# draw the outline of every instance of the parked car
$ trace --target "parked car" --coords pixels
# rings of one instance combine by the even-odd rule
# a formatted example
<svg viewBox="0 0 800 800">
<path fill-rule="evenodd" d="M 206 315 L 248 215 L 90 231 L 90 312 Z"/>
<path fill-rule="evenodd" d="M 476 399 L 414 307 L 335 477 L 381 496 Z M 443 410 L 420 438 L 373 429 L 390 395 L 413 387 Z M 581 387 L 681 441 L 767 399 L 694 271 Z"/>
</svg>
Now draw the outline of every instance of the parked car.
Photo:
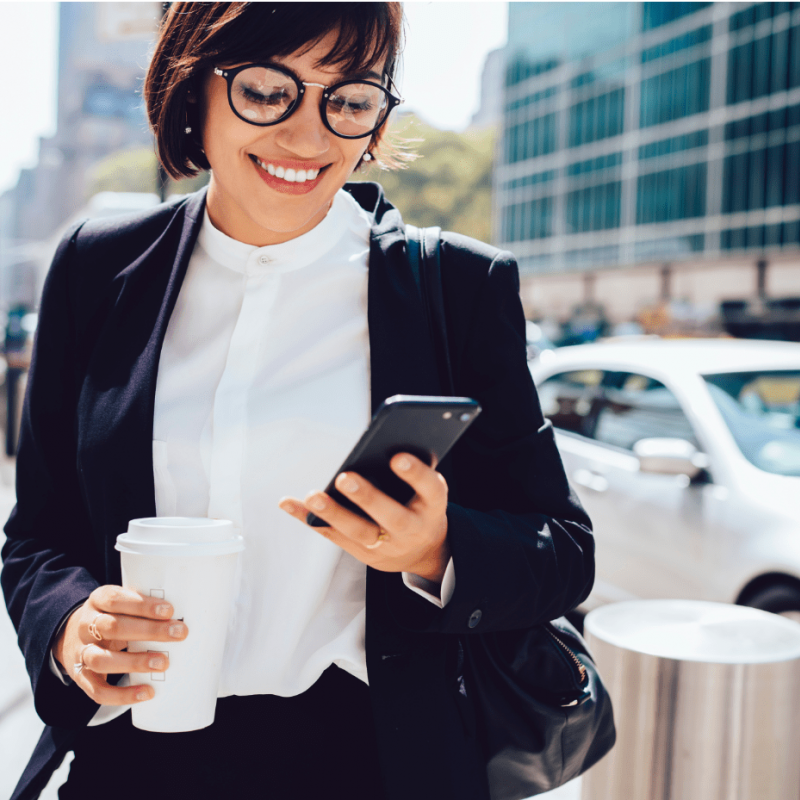
<svg viewBox="0 0 800 800">
<path fill-rule="evenodd" d="M 648 340 L 602 343 L 560 348 L 530 366 L 546 416 L 552 420 L 567 474 L 594 522 L 597 546 L 597 582 L 585 607 L 627 598 L 686 598 L 738 603 L 800 618 L 800 344 L 749 340 Z"/>
<path fill-rule="evenodd" d="M 526 339 L 527 357 L 529 361 L 537 358 L 544 352 L 553 350 L 557 347 L 545 333 L 542 326 L 527 319 L 526 324 Z"/>
</svg>

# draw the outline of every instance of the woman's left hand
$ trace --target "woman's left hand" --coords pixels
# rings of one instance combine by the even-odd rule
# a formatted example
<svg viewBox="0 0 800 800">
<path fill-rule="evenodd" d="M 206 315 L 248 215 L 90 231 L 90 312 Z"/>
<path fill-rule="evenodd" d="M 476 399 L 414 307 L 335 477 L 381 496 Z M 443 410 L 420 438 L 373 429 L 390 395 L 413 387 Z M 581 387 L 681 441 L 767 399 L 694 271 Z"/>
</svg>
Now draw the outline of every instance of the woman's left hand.
<svg viewBox="0 0 800 800">
<path fill-rule="evenodd" d="M 337 489 L 369 514 L 378 525 L 342 507 L 322 491 L 309 493 L 304 502 L 287 497 L 280 501 L 280 508 L 305 524 L 307 512 L 311 511 L 330 526 L 312 528 L 368 566 L 387 572 L 408 572 L 440 584 L 450 557 L 447 539 L 448 525 L 446 512 L 448 491 L 445 479 L 434 469 L 410 454 L 401 453 L 394 456 L 390 463 L 391 469 L 417 492 L 407 506 L 403 506 L 380 491 L 356 473 L 348 472 L 338 475 L 335 482 Z"/>
</svg>

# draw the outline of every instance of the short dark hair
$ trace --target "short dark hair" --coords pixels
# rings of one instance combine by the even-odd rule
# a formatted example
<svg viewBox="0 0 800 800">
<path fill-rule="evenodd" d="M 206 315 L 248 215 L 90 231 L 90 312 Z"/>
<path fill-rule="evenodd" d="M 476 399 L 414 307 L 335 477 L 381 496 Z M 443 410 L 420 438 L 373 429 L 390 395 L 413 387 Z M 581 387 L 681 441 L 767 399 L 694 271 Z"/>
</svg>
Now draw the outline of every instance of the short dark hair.
<svg viewBox="0 0 800 800">
<path fill-rule="evenodd" d="M 196 105 L 188 102 L 188 91 L 200 93 L 202 75 L 216 64 L 238 64 L 263 61 L 275 56 L 284 56 L 308 48 L 331 32 L 338 33 L 334 46 L 318 66 L 339 66 L 344 74 L 368 71 L 385 57 L 384 74 L 394 78 L 401 46 L 403 10 L 400 2 L 354 2 L 350 3 L 248 2 L 176 2 L 171 5 L 163 20 L 144 84 L 144 98 L 149 121 L 155 136 L 158 155 L 166 171 L 174 178 L 190 177 L 210 167 L 198 136 L 199 122 Z M 372 151 L 381 141 L 386 124 L 372 136 L 368 150 Z M 187 124 L 193 128 L 193 134 L 185 134 Z"/>
</svg>

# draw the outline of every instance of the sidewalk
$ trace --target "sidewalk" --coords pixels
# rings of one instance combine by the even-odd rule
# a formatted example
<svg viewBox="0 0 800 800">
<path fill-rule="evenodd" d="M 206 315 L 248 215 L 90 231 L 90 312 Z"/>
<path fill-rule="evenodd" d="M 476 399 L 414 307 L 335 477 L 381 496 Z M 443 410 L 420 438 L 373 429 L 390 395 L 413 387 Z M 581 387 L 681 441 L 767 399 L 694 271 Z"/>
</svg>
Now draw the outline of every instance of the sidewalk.
<svg viewBox="0 0 800 800">
<path fill-rule="evenodd" d="M 16 634 L 3 605 L 0 611 L 0 800 L 9 798 L 41 733 L 43 725 L 34 711 L 31 693 L 23 658 L 17 646 Z M 0 455 L 0 546 L 5 538 L 1 530 L 15 503 L 13 462 Z M 552 792 L 537 796 L 549 800 L 580 800 L 580 778 Z M 57 788 L 67 779 L 70 756 L 56 773 L 41 796 L 41 800 L 57 800 Z"/>
<path fill-rule="evenodd" d="M 3 605 L 0 609 L 0 799 L 9 798 L 31 754 L 43 728 L 43 724 L 34 711 L 32 696 L 23 658 L 17 644 L 15 631 Z M 15 503 L 14 482 L 14 463 L 2 454 L 0 458 L 0 545 L 6 540 L 1 530 Z M 51 782 L 41 796 L 42 800 L 57 800 L 57 788 L 65 779 L 69 767 L 65 764 L 59 772 L 59 778 Z"/>
</svg>

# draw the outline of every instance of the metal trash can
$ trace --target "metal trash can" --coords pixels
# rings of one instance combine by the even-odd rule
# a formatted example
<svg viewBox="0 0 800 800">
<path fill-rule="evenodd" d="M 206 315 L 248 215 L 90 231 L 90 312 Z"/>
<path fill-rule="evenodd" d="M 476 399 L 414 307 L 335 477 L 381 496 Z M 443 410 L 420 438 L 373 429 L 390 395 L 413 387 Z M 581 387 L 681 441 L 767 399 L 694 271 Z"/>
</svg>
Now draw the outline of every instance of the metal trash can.
<svg viewBox="0 0 800 800">
<path fill-rule="evenodd" d="M 698 601 L 670 600 L 627 601 L 594 609 L 585 619 L 586 637 L 614 704 L 617 739 L 616 747 L 582 778 L 582 800 L 798 800 L 800 796 L 800 625 L 782 617 L 746 607 Z"/>
</svg>

